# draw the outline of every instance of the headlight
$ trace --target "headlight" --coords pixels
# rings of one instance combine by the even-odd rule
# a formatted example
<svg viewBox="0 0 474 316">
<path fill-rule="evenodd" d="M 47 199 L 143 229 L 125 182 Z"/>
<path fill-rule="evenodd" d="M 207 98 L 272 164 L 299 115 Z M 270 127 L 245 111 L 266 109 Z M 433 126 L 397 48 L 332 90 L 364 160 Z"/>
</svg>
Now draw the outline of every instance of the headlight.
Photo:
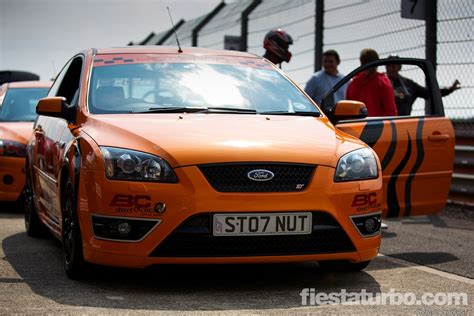
<svg viewBox="0 0 474 316">
<path fill-rule="evenodd" d="M 376 160 L 374 155 L 372 151 L 367 148 L 362 148 L 348 153 L 341 157 L 338 163 L 334 179 L 336 183 L 337 182 L 357 180 L 373 179 L 378 177 L 378 173 Z"/>
<path fill-rule="evenodd" d="M 21 157 L 25 157 L 26 155 L 26 144 L 23 144 L 18 142 L 7 140 L 0 140 L 0 156 Z"/>
<path fill-rule="evenodd" d="M 137 151 L 112 147 L 100 147 L 104 161 L 105 172 L 108 179 L 137 181 L 154 182 L 165 182 L 172 183 L 177 182 L 177 177 L 167 162 L 162 158 L 149 154 Z"/>
</svg>

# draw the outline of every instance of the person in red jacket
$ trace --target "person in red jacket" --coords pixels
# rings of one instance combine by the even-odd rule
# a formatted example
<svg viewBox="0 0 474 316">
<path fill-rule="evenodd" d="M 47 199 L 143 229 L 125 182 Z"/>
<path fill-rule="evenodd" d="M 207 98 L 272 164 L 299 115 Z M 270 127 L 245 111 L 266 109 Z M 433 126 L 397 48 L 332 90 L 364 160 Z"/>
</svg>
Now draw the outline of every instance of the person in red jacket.
<svg viewBox="0 0 474 316">
<path fill-rule="evenodd" d="M 347 89 L 346 95 L 346 99 L 363 102 L 366 106 L 368 111 L 368 116 L 397 116 L 397 110 L 392 85 L 389 79 L 385 74 L 377 72 L 377 68 L 375 67 L 367 70 L 355 76 L 350 83 Z M 379 59 L 378 53 L 372 49 L 363 49 L 360 54 L 361 66 Z"/>
</svg>

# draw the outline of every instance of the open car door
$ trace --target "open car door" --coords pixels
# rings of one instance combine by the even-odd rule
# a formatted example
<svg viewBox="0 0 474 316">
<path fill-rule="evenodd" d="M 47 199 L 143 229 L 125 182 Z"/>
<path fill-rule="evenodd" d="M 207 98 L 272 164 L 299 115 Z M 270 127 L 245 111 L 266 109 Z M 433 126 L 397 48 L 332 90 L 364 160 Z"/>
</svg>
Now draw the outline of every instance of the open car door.
<svg viewBox="0 0 474 316">
<path fill-rule="evenodd" d="M 362 140 L 375 150 L 381 162 L 383 178 L 383 217 L 397 217 L 432 214 L 440 211 L 444 206 L 448 197 L 453 169 L 454 151 L 454 131 L 450 120 L 445 116 L 440 92 L 433 67 L 428 61 L 420 59 L 404 58 L 382 59 L 362 66 L 353 71 L 331 89 L 324 97 L 321 106 L 337 128 Z M 358 119 L 337 121 L 334 111 L 337 106 L 334 101 L 334 93 L 355 76 L 374 66 L 395 65 L 403 65 L 401 75 L 413 79 L 422 85 L 426 82 L 426 94 L 415 102 L 411 115 L 379 117 L 369 117 Z M 405 86 L 406 98 L 410 93 L 410 87 Z"/>
</svg>

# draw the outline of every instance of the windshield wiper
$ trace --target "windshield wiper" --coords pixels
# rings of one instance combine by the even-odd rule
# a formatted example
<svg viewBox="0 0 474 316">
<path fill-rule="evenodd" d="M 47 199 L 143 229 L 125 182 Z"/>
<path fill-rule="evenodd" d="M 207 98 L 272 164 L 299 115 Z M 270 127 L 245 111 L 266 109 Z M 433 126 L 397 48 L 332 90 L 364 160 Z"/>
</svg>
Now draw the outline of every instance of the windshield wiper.
<svg viewBox="0 0 474 316">
<path fill-rule="evenodd" d="M 186 112 L 190 113 L 204 111 L 208 109 L 205 107 L 153 107 L 146 110 L 135 111 L 133 110 L 129 112 L 132 113 L 181 113 Z"/>
<path fill-rule="evenodd" d="M 307 116 L 320 116 L 320 114 L 319 112 L 307 111 L 291 112 L 285 111 L 265 111 L 261 112 L 258 112 L 258 114 L 265 115 L 288 115 Z"/>
<path fill-rule="evenodd" d="M 208 107 L 203 110 L 199 112 L 206 113 L 236 113 L 249 114 L 253 114 L 257 113 L 257 111 L 253 109 L 240 108 L 226 107 Z"/>
<path fill-rule="evenodd" d="M 185 113 L 183 112 L 192 113 L 226 113 L 249 114 L 255 114 L 258 112 L 253 109 L 238 108 L 228 107 L 153 107 L 146 110 L 135 111 L 133 110 L 129 113 Z"/>
</svg>

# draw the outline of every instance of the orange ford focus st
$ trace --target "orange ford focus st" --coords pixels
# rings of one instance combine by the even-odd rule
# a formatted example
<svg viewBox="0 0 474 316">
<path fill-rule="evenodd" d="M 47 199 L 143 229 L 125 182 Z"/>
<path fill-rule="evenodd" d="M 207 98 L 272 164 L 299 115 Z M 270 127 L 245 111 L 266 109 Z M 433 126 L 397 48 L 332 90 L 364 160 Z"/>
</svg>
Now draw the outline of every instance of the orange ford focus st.
<svg viewBox="0 0 474 316">
<path fill-rule="evenodd" d="M 33 123 L 37 115 L 35 110 L 38 100 L 46 96 L 52 82 L 30 81 L 7 83 L 0 86 L 0 201 L 15 201 L 21 196 L 25 183 L 25 165 L 26 147 L 32 133 Z"/>
<path fill-rule="evenodd" d="M 380 243 L 380 222 L 388 207 L 384 202 L 381 166 L 376 152 L 364 142 L 348 133 L 357 134 L 366 126 L 364 104 L 348 100 L 337 104 L 331 117 L 359 119 L 360 127 L 355 122 L 342 133 L 301 90 L 268 60 L 247 53 L 190 48 L 179 54 L 175 48 L 157 47 L 85 50 L 71 59 L 58 76 L 47 98 L 41 100 L 37 107 L 38 117 L 28 149 L 25 219 L 27 233 L 34 237 L 47 228 L 63 243 L 65 271 L 72 278 L 80 276 L 90 263 L 126 267 L 143 267 L 164 263 L 248 263 L 300 261 L 339 262 L 348 269 L 361 270 L 377 255 Z M 417 210 L 416 200 L 412 199 L 413 211 Z"/>
</svg>

